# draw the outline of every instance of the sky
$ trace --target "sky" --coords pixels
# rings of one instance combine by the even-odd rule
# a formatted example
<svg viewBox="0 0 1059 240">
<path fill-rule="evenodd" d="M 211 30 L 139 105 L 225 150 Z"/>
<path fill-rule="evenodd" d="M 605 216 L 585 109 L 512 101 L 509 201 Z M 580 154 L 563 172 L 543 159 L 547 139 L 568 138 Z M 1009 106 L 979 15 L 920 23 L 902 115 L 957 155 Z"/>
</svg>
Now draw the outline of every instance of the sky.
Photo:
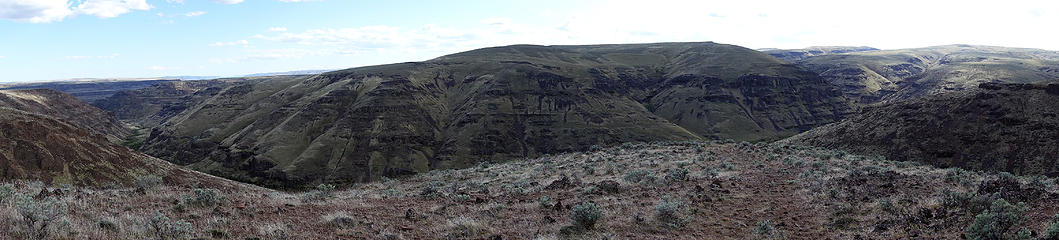
<svg viewBox="0 0 1059 240">
<path fill-rule="evenodd" d="M 80 78 L 120 78 L 174 76 L 233 76 L 255 73 L 347 68 L 391 63 L 427 60 L 447 54 L 487 47 L 516 44 L 550 45 L 709 41 L 755 48 L 802 48 L 812 46 L 869 46 L 884 49 L 910 48 L 954 44 L 972 44 L 1059 50 L 1059 1 L 928 1 L 924 0 L 856 1 L 792 1 L 708 1 L 618 1 L 574 0 L 488 1 L 225 0 L 0 0 L 0 82 L 17 82 Z"/>
</svg>

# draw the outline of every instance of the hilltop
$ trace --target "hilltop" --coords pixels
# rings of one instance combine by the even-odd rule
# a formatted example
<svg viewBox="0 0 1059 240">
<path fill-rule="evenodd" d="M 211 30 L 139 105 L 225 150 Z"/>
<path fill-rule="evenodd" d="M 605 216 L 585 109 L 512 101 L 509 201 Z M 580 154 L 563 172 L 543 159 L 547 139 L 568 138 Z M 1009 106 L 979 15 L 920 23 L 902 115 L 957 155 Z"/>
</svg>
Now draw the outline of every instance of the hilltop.
<svg viewBox="0 0 1059 240">
<path fill-rule="evenodd" d="M 650 141 L 712 139 L 762 140 L 783 138 L 840 119 L 852 109 L 837 89 L 808 71 L 749 48 L 713 43 L 659 43 L 573 46 L 544 46 L 522 45 L 488 48 L 449 55 L 428 61 L 356 68 L 306 76 L 273 77 L 267 80 L 229 85 L 196 95 L 197 101 L 153 131 L 142 149 L 148 154 L 205 172 L 242 181 L 276 187 L 297 187 L 323 182 L 362 182 L 432 170 L 472 166 L 479 162 L 492 162 L 555 153 L 586 150 L 591 146 Z"/>
<path fill-rule="evenodd" d="M 104 136 L 111 141 L 118 142 L 131 133 L 120 121 L 110 114 L 83 102 L 71 95 L 60 91 L 48 89 L 33 89 L 31 90 L 0 90 L 0 108 L 7 108 L 49 116 L 66 121 L 76 126 Z"/>
<path fill-rule="evenodd" d="M 120 79 L 73 79 L 57 81 L 22 83 L 10 83 L 0 85 L 0 90 L 19 90 L 42 89 L 49 89 L 61 91 L 70 94 L 84 102 L 91 102 L 106 98 L 117 92 L 127 90 L 132 90 L 147 87 L 159 83 L 179 81 L 179 79 L 169 78 L 142 78 Z"/>
<path fill-rule="evenodd" d="M 780 59 L 791 62 L 795 62 L 812 57 L 835 54 L 870 51 L 876 51 L 880 49 L 864 46 L 818 46 L 814 47 L 810 47 L 802 49 L 760 49 L 758 50 Z"/>
<path fill-rule="evenodd" d="M 227 180 L 183 169 L 164 161 L 132 151 L 125 147 L 112 143 L 101 135 L 90 132 L 68 122 L 43 115 L 7 108 L 0 108 L 0 177 L 0 181 L 23 180 L 34 180 L 56 185 L 99 187 L 109 185 L 132 185 L 137 178 L 150 175 L 161 177 L 175 184 L 204 184 L 208 186 L 232 188 L 240 185 Z"/>
<path fill-rule="evenodd" d="M 923 48 L 855 52 L 809 57 L 795 63 L 817 73 L 828 82 L 840 87 L 846 96 L 859 106 L 880 102 L 905 99 L 948 92 L 955 92 L 975 89 L 980 83 L 1031 83 L 1059 79 L 1059 52 L 1036 49 L 965 45 L 947 45 Z"/>
</svg>

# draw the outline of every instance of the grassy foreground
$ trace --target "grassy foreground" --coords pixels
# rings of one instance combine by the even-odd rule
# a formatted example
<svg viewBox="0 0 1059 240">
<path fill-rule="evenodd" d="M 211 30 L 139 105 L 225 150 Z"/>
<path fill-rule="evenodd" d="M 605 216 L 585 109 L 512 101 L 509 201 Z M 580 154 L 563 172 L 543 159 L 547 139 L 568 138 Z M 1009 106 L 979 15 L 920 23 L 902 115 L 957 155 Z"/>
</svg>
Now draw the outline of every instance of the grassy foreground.
<svg viewBox="0 0 1059 240">
<path fill-rule="evenodd" d="M 101 189 L 55 186 L 23 181 L 0 184 L 0 238 L 11 239 L 494 239 L 799 239 L 915 238 L 938 239 L 1054 239 L 1059 230 L 1053 219 L 1059 205 L 1054 179 L 945 169 L 805 147 L 717 141 L 628 144 L 581 153 L 566 154 L 494 164 L 481 164 L 469 169 L 436 171 L 405 178 L 351 186 L 322 185 L 310 192 L 288 193 L 252 188 L 209 189 L 191 185 L 173 185 L 151 176 L 141 177 L 134 186 L 117 186 Z"/>
</svg>

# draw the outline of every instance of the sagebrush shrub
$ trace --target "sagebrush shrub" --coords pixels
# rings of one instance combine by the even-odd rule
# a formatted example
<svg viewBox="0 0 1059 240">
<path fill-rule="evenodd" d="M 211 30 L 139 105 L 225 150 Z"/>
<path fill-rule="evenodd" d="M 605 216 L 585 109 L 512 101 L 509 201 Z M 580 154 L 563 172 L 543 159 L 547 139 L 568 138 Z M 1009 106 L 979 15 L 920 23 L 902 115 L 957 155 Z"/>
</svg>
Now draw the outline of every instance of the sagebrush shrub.
<svg viewBox="0 0 1059 240">
<path fill-rule="evenodd" d="M 50 231 L 49 227 L 55 223 L 66 214 L 67 208 L 66 203 L 53 197 L 48 197 L 39 201 L 29 196 L 17 196 L 18 199 L 15 205 L 17 212 L 22 218 L 22 226 L 29 239 L 46 239 Z"/>
<path fill-rule="evenodd" d="M 538 202 L 540 208 L 545 209 L 551 208 L 555 206 L 555 204 L 550 197 L 546 196 L 541 196 L 543 197 L 540 197 Z"/>
<path fill-rule="evenodd" d="M 1052 217 L 1052 221 L 1048 227 L 1045 232 L 1044 238 L 1043 239 L 1051 240 L 1055 240 L 1059 239 L 1059 214 L 1056 214 L 1056 215 Z"/>
<path fill-rule="evenodd" d="M 752 239 L 787 239 L 786 233 L 782 230 L 778 228 L 769 220 L 765 220 L 757 222 L 757 226 L 753 229 L 752 233 L 756 236 Z"/>
<path fill-rule="evenodd" d="M 180 220 L 173 221 L 160 212 L 156 212 L 148 221 L 150 229 L 154 232 L 157 239 L 182 239 L 192 232 L 192 227 L 190 223 Z"/>
<path fill-rule="evenodd" d="M 308 202 L 323 201 L 332 196 L 334 192 L 335 186 L 330 184 L 320 184 L 315 187 L 315 189 L 309 192 L 302 196 L 302 202 Z"/>
<path fill-rule="evenodd" d="M 667 172 L 665 178 L 667 181 L 672 182 L 679 182 L 688 181 L 689 179 L 689 170 L 685 168 L 675 168 L 677 169 L 672 169 L 668 171 Z"/>
<path fill-rule="evenodd" d="M 346 212 L 336 212 L 323 216 L 323 220 L 330 225 L 337 228 L 352 228 L 357 225 L 357 221 Z"/>
<path fill-rule="evenodd" d="M 155 186 L 162 184 L 164 180 L 160 177 L 155 175 L 147 175 L 141 176 L 136 178 L 133 183 L 135 187 L 143 189 L 149 189 Z"/>
<path fill-rule="evenodd" d="M 683 226 L 685 222 L 682 212 L 684 208 L 684 204 L 678 201 L 671 200 L 669 196 L 664 196 L 654 207 L 654 216 L 655 220 L 664 225 L 670 227 L 674 227 L 674 228 Z"/>
<path fill-rule="evenodd" d="M 117 232 L 120 230 L 118 224 L 113 221 L 112 219 L 108 218 L 101 218 L 100 220 L 99 218 L 97 225 L 98 225 L 100 229 L 111 232 Z"/>
<path fill-rule="evenodd" d="M 0 185 L 0 204 L 8 202 L 16 196 L 16 192 L 14 188 L 11 184 L 4 184 Z"/>
<path fill-rule="evenodd" d="M 1023 239 L 1022 236 L 1029 232 L 1024 228 L 1015 231 L 1018 226 L 1022 224 L 1025 220 L 1024 214 L 1028 207 L 1025 203 L 1020 202 L 1017 204 L 1013 205 L 1003 199 L 998 199 L 992 203 L 988 210 L 977 215 L 971 225 L 966 228 L 965 232 L 968 239 L 976 240 L 983 239 Z"/>
<path fill-rule="evenodd" d="M 652 173 L 647 170 L 643 169 L 635 169 L 625 174 L 623 179 L 628 182 L 631 183 L 637 183 L 641 181 L 651 174 Z"/>
<path fill-rule="evenodd" d="M 573 206 L 570 218 L 574 221 L 574 225 L 586 229 L 593 229 L 598 221 L 603 218 L 604 215 L 601 207 L 593 202 L 586 202 Z"/>
<path fill-rule="evenodd" d="M 184 198 L 184 202 L 189 205 L 193 206 L 202 207 L 210 207 L 218 205 L 225 197 L 216 190 L 214 189 L 201 189 L 197 188 L 193 190 L 192 195 L 186 195 Z"/>
<path fill-rule="evenodd" d="M 942 200 L 942 206 L 952 209 L 963 209 L 973 213 L 984 211 L 989 208 L 993 201 L 999 198 L 999 194 L 987 195 L 983 195 L 972 192 L 949 192 Z"/>
</svg>

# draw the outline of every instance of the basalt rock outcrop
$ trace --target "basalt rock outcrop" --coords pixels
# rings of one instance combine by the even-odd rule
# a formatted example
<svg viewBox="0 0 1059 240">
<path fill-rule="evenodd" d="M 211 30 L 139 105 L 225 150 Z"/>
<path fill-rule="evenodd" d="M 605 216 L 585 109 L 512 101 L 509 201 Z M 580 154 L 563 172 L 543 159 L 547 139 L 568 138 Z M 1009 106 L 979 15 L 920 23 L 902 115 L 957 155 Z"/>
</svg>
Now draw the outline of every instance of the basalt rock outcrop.
<svg viewBox="0 0 1059 240">
<path fill-rule="evenodd" d="M 197 102 L 194 95 L 201 90 L 206 94 L 219 90 L 221 86 L 247 80 L 243 78 L 236 78 L 232 79 L 197 80 L 189 81 L 173 81 L 159 82 L 144 88 L 129 90 L 119 91 L 108 97 L 94 101 L 92 105 L 111 113 L 118 119 L 132 123 L 144 128 L 156 127 L 170 118 L 178 114 Z M 205 90 L 211 87 L 215 89 Z"/>
</svg>

